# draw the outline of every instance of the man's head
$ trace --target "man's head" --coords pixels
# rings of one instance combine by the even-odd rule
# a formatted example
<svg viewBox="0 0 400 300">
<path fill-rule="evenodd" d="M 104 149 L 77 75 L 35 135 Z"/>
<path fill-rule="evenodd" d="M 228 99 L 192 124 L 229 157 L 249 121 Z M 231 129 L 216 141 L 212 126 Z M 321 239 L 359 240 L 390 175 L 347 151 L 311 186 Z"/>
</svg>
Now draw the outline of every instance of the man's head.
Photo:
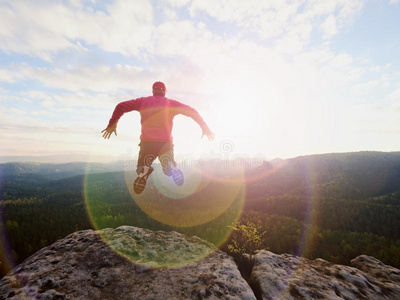
<svg viewBox="0 0 400 300">
<path fill-rule="evenodd" d="M 166 90 L 165 84 L 162 82 L 158 82 L 160 81 L 156 82 L 155 82 L 152 87 L 153 95 L 156 96 L 165 96 Z"/>
</svg>

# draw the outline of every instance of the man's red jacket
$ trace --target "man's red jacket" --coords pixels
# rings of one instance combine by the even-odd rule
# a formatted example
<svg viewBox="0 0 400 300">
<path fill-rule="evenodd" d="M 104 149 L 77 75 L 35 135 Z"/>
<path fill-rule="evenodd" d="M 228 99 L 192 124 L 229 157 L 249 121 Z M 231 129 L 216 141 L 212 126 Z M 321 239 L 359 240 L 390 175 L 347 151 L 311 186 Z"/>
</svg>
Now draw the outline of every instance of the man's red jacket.
<svg viewBox="0 0 400 300">
<path fill-rule="evenodd" d="M 117 105 L 110 120 L 107 128 L 116 125 L 121 116 L 125 113 L 135 110 L 139 111 L 141 115 L 141 124 L 142 126 L 140 140 L 145 141 L 172 142 L 173 138 L 171 134 L 173 125 L 173 118 L 178 114 L 182 114 L 190 117 L 199 124 L 202 129 L 207 127 L 206 123 L 195 109 L 179 102 L 162 96 L 149 96 L 122 102 Z"/>
</svg>

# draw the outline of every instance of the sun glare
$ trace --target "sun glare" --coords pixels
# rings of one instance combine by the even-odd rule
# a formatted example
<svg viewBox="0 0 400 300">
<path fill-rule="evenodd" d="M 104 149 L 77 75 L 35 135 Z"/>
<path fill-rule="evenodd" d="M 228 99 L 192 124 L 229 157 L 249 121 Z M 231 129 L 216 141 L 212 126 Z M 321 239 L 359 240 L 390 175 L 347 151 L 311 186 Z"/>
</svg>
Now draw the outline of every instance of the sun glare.
<svg viewBox="0 0 400 300">
<path fill-rule="evenodd" d="M 239 140 L 256 138 L 267 131 L 273 126 L 274 120 L 277 116 L 284 113 L 277 104 L 278 98 L 278 94 L 276 88 L 268 81 L 260 82 L 260 80 L 240 79 L 232 78 L 234 79 L 221 84 L 215 83 L 209 85 L 213 86 L 218 85 L 218 89 L 214 89 L 216 92 L 212 95 L 214 104 L 211 118 L 214 120 L 215 130 L 222 136 L 234 137 Z M 270 115 L 271 109 L 275 112 L 273 120 L 267 116 Z"/>
</svg>

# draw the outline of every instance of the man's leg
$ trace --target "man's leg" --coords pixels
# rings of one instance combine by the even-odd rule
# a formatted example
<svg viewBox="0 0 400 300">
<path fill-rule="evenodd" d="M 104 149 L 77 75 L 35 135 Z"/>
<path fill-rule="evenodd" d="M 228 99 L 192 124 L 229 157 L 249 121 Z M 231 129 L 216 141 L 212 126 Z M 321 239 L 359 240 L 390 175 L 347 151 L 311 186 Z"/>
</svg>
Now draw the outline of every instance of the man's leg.
<svg viewBox="0 0 400 300">
<path fill-rule="evenodd" d="M 134 190 L 138 195 L 144 190 L 147 182 L 148 177 L 149 177 L 153 170 L 151 166 L 155 159 L 157 155 L 154 150 L 154 146 L 150 143 L 142 141 L 139 145 L 140 147 L 136 172 L 137 172 L 138 176 L 134 183 Z"/>
<path fill-rule="evenodd" d="M 140 151 L 139 151 L 137 167 L 136 171 L 138 175 L 141 174 L 144 169 L 152 168 L 151 167 L 152 163 L 153 163 L 157 156 L 157 150 L 153 143 L 151 142 L 142 141 L 139 145 L 140 147 Z"/>
<path fill-rule="evenodd" d="M 182 185 L 184 181 L 183 173 L 177 168 L 177 165 L 174 159 L 174 154 L 173 149 L 174 145 L 171 143 L 165 143 L 162 147 L 160 151 L 159 158 L 164 174 L 168 176 L 172 176 L 172 177 L 174 181 L 177 185 Z"/>
<path fill-rule="evenodd" d="M 159 155 L 159 160 L 161 164 L 164 174 L 168 176 L 172 176 L 172 172 L 174 167 L 176 167 L 176 163 L 174 160 L 174 155 L 173 148 L 175 146 L 171 143 L 163 143 L 160 148 Z"/>
</svg>

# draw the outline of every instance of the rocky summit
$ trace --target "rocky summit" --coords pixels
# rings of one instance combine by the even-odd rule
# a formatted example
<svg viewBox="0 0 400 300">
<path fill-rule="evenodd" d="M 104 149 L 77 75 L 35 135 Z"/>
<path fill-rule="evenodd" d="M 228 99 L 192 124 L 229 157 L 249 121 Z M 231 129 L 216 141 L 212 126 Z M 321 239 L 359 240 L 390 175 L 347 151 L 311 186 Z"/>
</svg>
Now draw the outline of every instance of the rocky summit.
<svg viewBox="0 0 400 300">
<path fill-rule="evenodd" d="M 311 260 L 287 254 L 277 255 L 268 251 L 262 250 L 257 253 L 254 258 L 254 265 L 251 275 L 251 281 L 257 294 L 263 299 L 333 299 L 337 300 L 342 299 L 363 299 L 368 300 L 393 299 L 400 299 L 400 271 L 392 267 L 385 265 L 375 258 L 363 255 L 356 258 L 351 261 L 351 266 L 346 266 L 330 263 L 322 259 Z"/>
<path fill-rule="evenodd" d="M 87 230 L 74 233 L 41 250 L 26 260 L 0 281 L 0 299 L 170 299 L 400 299 L 400 271 L 384 264 L 375 258 L 362 255 L 352 260 L 351 266 L 336 265 L 321 259 L 311 260 L 286 254 L 279 255 L 263 250 L 248 258 L 248 263 L 252 268 L 248 284 L 244 279 L 232 258 L 209 243 L 195 237 L 188 237 L 176 232 L 153 231 L 129 226 L 123 226 L 116 229 L 106 229 L 98 231 Z"/>
<path fill-rule="evenodd" d="M 214 299 L 255 299 L 253 292 L 241 275 L 232 258 L 212 245 L 196 237 L 188 237 L 176 232 L 153 231 L 129 226 L 123 226 L 116 229 L 106 229 L 98 231 L 87 230 L 74 233 L 41 250 L 26 260 L 0 282 L 0 299 L 150 299 L 199 299 L 203 298 Z"/>
</svg>

